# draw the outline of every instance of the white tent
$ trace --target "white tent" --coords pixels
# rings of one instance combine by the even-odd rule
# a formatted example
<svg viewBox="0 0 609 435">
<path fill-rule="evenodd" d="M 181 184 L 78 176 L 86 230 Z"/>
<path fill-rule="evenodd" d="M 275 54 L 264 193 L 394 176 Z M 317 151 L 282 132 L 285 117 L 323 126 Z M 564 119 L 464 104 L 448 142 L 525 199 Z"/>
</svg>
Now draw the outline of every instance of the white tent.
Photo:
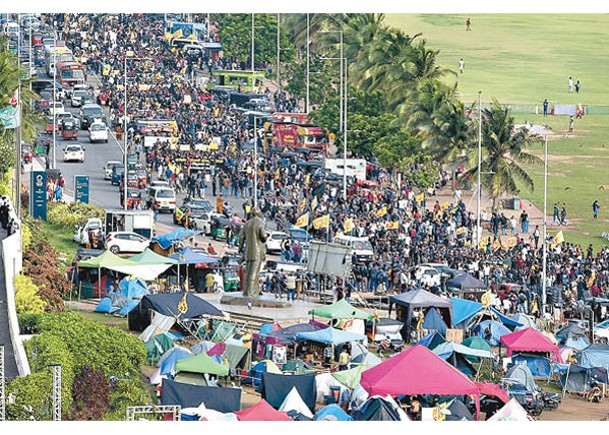
<svg viewBox="0 0 609 435">
<path fill-rule="evenodd" d="M 209 421 L 238 421 L 237 416 L 233 413 L 223 413 L 210 409 L 206 408 L 203 402 L 198 406 L 200 407 L 185 408 L 181 410 L 181 414 L 186 415 L 193 416 L 197 416 L 201 419 Z"/>
<path fill-rule="evenodd" d="M 350 410 L 359 410 L 364 403 L 365 403 L 369 396 L 368 392 L 359 384 L 354 388 L 351 394 L 350 398 L 349 407 Z"/>
<path fill-rule="evenodd" d="M 341 387 L 341 394 L 346 387 L 343 385 L 336 379 L 332 375 L 332 373 L 322 373 L 315 376 L 316 388 L 316 403 L 323 403 L 324 396 L 330 395 L 331 393 L 330 387 Z"/>
<path fill-rule="evenodd" d="M 160 369 L 158 369 L 149 377 L 149 381 L 151 385 L 159 385 L 161 384 L 163 379 L 167 379 L 167 375 L 161 375 L 160 373 Z"/>
<path fill-rule="evenodd" d="M 314 416 L 303 400 L 295 387 L 293 387 L 289 394 L 285 398 L 278 411 L 290 412 L 288 411 L 296 411 L 303 415 L 312 419 Z"/>
<path fill-rule="evenodd" d="M 172 317 L 163 315 L 155 312 L 155 313 L 150 325 L 140 334 L 139 338 L 145 343 L 156 335 L 165 333 L 169 331 L 174 324 L 176 320 Z"/>
<path fill-rule="evenodd" d="M 526 411 L 517 401 L 514 397 L 511 400 L 486 421 L 532 421 L 533 419 Z"/>
</svg>

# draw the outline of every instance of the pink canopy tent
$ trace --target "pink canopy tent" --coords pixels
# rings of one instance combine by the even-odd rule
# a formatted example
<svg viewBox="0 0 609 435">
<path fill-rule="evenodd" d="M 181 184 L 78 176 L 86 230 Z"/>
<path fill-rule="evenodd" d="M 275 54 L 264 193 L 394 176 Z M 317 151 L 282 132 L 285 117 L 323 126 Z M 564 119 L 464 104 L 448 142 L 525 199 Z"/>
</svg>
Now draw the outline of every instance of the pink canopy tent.
<svg viewBox="0 0 609 435">
<path fill-rule="evenodd" d="M 482 383 L 476 382 L 477 387 L 478 386 L 480 393 L 485 395 L 499 398 L 504 404 L 509 402 L 509 397 L 506 391 L 502 389 L 498 384 L 488 383 Z"/>
<path fill-rule="evenodd" d="M 500 342 L 507 348 L 507 356 L 509 357 L 515 352 L 538 352 L 554 354 L 557 362 L 562 363 L 563 361 L 558 346 L 540 332 L 530 327 L 513 333 L 504 335 L 500 338 Z"/>
<path fill-rule="evenodd" d="M 418 395 L 431 394 L 447 396 L 458 395 L 474 395 L 476 399 L 477 419 L 479 411 L 479 396 L 480 392 L 478 386 L 459 370 L 443 360 L 425 346 L 416 345 L 411 348 L 402 352 L 363 372 L 360 380 L 361 386 L 371 395 L 389 395 L 393 396 L 404 395 Z"/>
<path fill-rule="evenodd" d="M 288 413 L 275 410 L 266 400 L 262 399 L 255 405 L 245 410 L 234 412 L 239 421 L 294 421 L 286 414 Z"/>
</svg>

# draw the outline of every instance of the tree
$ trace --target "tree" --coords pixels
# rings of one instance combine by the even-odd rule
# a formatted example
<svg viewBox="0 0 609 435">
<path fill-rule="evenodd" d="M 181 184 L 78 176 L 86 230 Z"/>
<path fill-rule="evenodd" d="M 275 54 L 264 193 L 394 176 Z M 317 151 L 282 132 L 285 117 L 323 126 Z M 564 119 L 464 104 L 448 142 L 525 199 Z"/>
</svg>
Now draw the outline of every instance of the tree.
<svg viewBox="0 0 609 435">
<path fill-rule="evenodd" d="M 493 201 L 493 210 L 497 209 L 498 200 L 502 194 L 519 194 L 519 183 L 529 190 L 534 191 L 534 181 L 521 164 L 541 164 L 544 160 L 525 151 L 528 146 L 539 142 L 539 136 L 531 135 L 527 129 L 515 130 L 514 119 L 510 114 L 509 109 L 503 107 L 494 99 L 492 105 L 482 111 L 482 141 L 481 180 L 483 187 L 487 189 Z M 477 150 L 471 150 L 470 155 L 470 162 L 473 168 L 468 171 L 469 175 L 477 175 L 477 165 L 473 165 L 477 160 Z"/>
<path fill-rule="evenodd" d="M 439 182 L 440 178 L 440 165 L 428 155 L 418 154 L 403 159 L 401 163 L 400 169 L 404 175 L 404 179 L 409 182 L 412 186 L 417 188 L 421 191 L 423 191 Z"/>
</svg>

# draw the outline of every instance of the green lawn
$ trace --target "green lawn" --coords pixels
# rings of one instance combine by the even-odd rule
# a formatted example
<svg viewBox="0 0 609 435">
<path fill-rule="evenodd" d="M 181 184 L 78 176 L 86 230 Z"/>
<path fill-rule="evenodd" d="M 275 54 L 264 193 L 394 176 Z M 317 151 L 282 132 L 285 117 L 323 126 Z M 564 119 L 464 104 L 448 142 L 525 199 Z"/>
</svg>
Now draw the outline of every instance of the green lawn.
<svg viewBox="0 0 609 435">
<path fill-rule="evenodd" d="M 566 241 L 587 245 L 591 242 L 596 249 L 609 244 L 600 234 L 609 230 L 609 175 L 606 170 L 609 160 L 609 104 L 606 80 L 606 61 L 609 57 L 609 46 L 606 42 L 609 28 L 609 14 L 484 14 L 472 15 L 472 32 L 465 32 L 466 15 L 448 15 L 386 14 L 386 23 L 413 35 L 420 32 L 431 48 L 440 50 L 438 59 L 441 65 L 457 71 L 459 59 L 463 56 L 465 63 L 465 72 L 457 77 L 462 100 L 468 104 L 477 100 L 477 92 L 482 91 L 483 104 L 495 97 L 499 102 L 514 105 L 513 114 L 517 123 L 529 122 L 548 126 L 561 136 L 549 141 L 548 192 L 548 213 L 551 217 L 554 202 L 566 203 L 568 221 L 573 225 L 564 233 Z M 552 104 L 581 104 L 601 107 L 600 113 L 606 114 L 588 115 L 581 120 L 575 120 L 574 136 L 565 138 L 561 137 L 568 127 L 568 116 L 536 116 L 530 107 L 525 110 L 517 106 L 540 104 L 546 97 Z M 533 192 L 521 191 L 521 196 L 532 200 L 539 208 L 543 209 L 543 165 L 529 168 L 536 187 Z M 583 83 L 581 94 L 568 93 L 567 80 L 569 76 Z M 602 204 L 598 221 L 593 221 L 591 207 L 595 198 Z M 543 145 L 538 145 L 533 152 L 543 158 Z M 557 228 L 549 227 L 548 231 L 553 234 Z M 452 75 L 447 81 L 456 80 Z"/>
<path fill-rule="evenodd" d="M 57 225 L 54 225 L 47 222 L 43 224 L 45 233 L 49 235 L 49 242 L 58 252 L 61 258 L 66 258 L 68 263 L 71 262 L 80 246 L 72 240 L 73 233 L 73 229 Z"/>
</svg>

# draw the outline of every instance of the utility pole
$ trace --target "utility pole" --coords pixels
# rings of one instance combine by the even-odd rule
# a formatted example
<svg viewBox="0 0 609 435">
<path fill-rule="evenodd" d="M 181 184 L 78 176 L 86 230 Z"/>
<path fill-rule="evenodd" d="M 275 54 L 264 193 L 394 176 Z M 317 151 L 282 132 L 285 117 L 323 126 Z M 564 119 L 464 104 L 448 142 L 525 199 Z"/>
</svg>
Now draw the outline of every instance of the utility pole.
<svg viewBox="0 0 609 435">
<path fill-rule="evenodd" d="M 124 99 L 123 126 L 124 124 L 123 131 L 124 144 L 123 146 L 124 160 L 123 183 L 124 194 L 123 203 L 124 210 L 127 210 L 128 195 L 127 192 L 128 179 L 127 175 L 128 171 L 127 164 L 128 164 L 127 159 L 127 52 L 126 50 L 124 60 Z"/>
<path fill-rule="evenodd" d="M 547 181 L 548 157 L 547 136 L 545 136 L 544 143 L 544 192 L 543 228 L 543 246 L 542 244 L 543 252 L 542 277 L 542 298 L 541 302 L 542 308 L 542 315 L 545 311 L 546 297 L 547 288 L 546 290 L 547 272 L 547 245 L 546 241 L 547 237 Z"/>
<path fill-rule="evenodd" d="M 255 48 L 255 16 L 253 12 L 251 15 L 251 62 L 252 82 L 254 79 L 254 74 L 255 68 L 254 64 Z"/>
<path fill-rule="evenodd" d="M 280 66 L 280 49 L 281 51 L 280 44 L 280 15 L 278 12 L 277 17 L 277 74 L 277 93 L 281 93 L 281 87 Z"/>
<path fill-rule="evenodd" d="M 306 90 L 305 113 L 309 114 L 310 100 L 310 21 L 309 12 L 306 15 L 306 74 Z"/>
<path fill-rule="evenodd" d="M 19 218 L 21 218 L 21 202 L 20 198 L 21 186 L 21 166 L 22 158 L 21 156 L 22 152 L 21 147 L 22 135 L 21 124 L 22 120 L 21 87 L 21 76 L 19 71 L 18 74 L 17 102 L 19 114 L 19 121 L 16 128 L 15 135 L 16 144 L 15 149 L 15 199 L 14 204 L 16 213 Z M 18 14 L 18 38 L 17 61 L 18 70 L 21 66 L 20 54 L 21 52 L 21 23 L 20 14 Z"/>
<path fill-rule="evenodd" d="M 254 184 L 253 193 L 254 191 L 253 207 L 257 207 L 257 200 L 258 178 L 258 173 L 257 150 L 257 123 L 258 117 L 254 116 L 253 119 L 253 148 L 254 156 L 253 154 L 254 160 L 254 176 L 253 180 Z"/>
<path fill-rule="evenodd" d="M 57 89 L 56 77 L 57 67 L 56 69 L 57 55 L 57 47 L 56 32 L 54 29 L 53 34 L 54 38 L 53 61 L 53 123 L 53 169 L 57 169 L 56 154 L 56 109 L 55 105 L 56 99 L 56 87 Z M 47 162 L 49 157 L 47 154 Z"/>
<path fill-rule="evenodd" d="M 348 127 L 347 123 L 348 105 L 348 61 L 346 58 L 344 59 L 345 65 L 344 73 L 345 75 L 344 86 L 345 84 L 344 95 L 343 112 L 344 118 L 343 125 L 344 129 L 343 168 L 343 197 L 346 202 L 347 196 L 347 161 L 348 139 Z M 342 59 L 341 64 L 342 66 Z"/>
<path fill-rule="evenodd" d="M 478 155 L 477 178 L 477 215 L 476 232 L 475 241 L 477 247 L 481 239 L 481 191 L 482 188 L 481 183 L 481 164 L 482 152 L 481 154 L 482 146 L 482 118 L 481 95 L 481 90 L 478 93 L 478 102 L 479 116 L 478 125 L 479 129 L 478 133 Z"/>
</svg>

